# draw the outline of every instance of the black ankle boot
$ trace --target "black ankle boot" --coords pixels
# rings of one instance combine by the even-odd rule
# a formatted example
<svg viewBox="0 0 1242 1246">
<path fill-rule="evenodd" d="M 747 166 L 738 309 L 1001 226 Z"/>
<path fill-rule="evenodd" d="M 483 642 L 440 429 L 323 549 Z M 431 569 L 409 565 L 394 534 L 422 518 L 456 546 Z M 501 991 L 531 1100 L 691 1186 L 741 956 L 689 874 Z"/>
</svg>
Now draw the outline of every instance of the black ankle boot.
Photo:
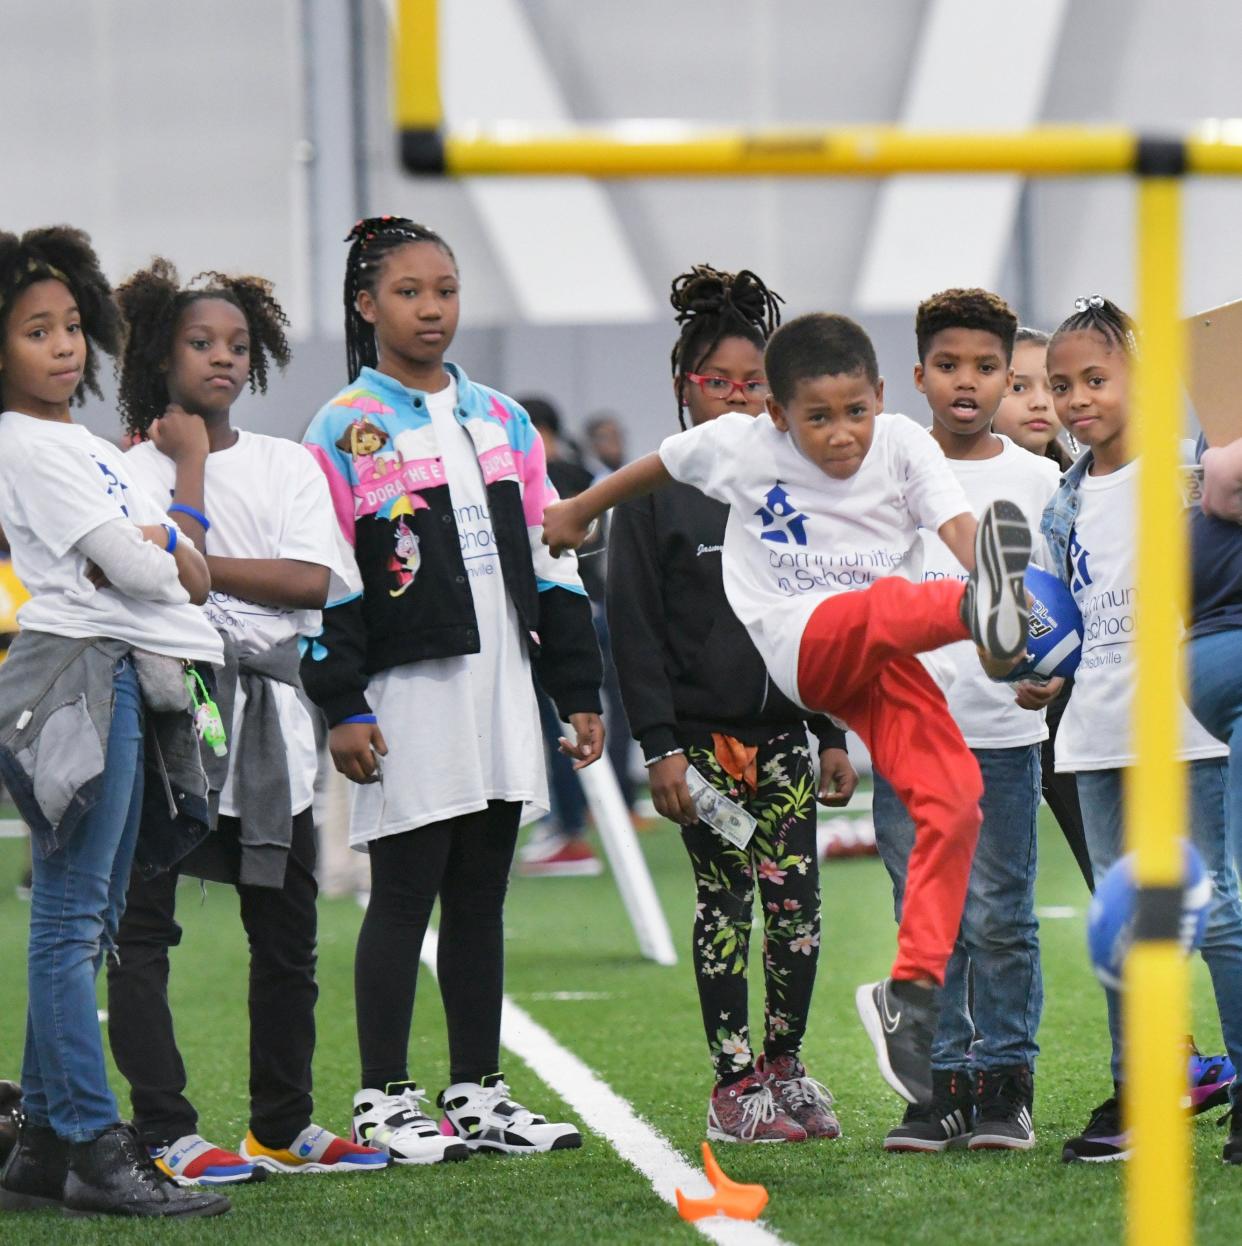
<svg viewBox="0 0 1242 1246">
<path fill-rule="evenodd" d="M 22 1092 L 20 1086 L 11 1081 L 0 1080 L 0 1170 L 17 1143 L 18 1130 L 22 1112 Z"/>
<path fill-rule="evenodd" d="M 64 1207 L 67 1215 L 76 1217 L 107 1214 L 140 1217 L 180 1217 L 216 1215 L 229 1211 L 231 1206 L 227 1198 L 211 1192 L 181 1187 L 158 1170 L 130 1124 L 119 1124 L 111 1127 L 91 1143 L 72 1143 L 69 1149 L 69 1169 L 64 1188 Z"/>
<path fill-rule="evenodd" d="M 22 1119 L 19 1125 L 16 1145 L 0 1173 L 0 1209 L 11 1211 L 25 1211 L 61 1205 L 69 1160 L 69 1144 L 62 1141 L 50 1127 L 32 1124 L 28 1119 Z"/>
</svg>

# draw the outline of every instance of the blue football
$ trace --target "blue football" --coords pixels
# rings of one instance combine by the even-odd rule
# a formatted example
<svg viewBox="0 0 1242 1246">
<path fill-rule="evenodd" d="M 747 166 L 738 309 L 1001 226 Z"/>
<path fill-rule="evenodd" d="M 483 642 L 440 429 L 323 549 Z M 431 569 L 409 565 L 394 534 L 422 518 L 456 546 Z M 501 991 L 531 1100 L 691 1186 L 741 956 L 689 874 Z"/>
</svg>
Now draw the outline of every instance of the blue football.
<svg viewBox="0 0 1242 1246">
<path fill-rule="evenodd" d="M 1005 677 L 1008 682 L 1033 679 L 1044 680 L 1072 675 L 1080 661 L 1083 627 L 1081 615 L 1069 589 L 1057 576 L 1031 564 L 1025 573 L 1025 586 L 1033 599 L 1029 622 L 1028 657 Z"/>
<path fill-rule="evenodd" d="M 1099 880 L 1089 908 L 1087 934 L 1089 955 L 1096 975 L 1104 985 L 1114 989 L 1121 989 L 1125 959 L 1133 942 L 1133 929 L 1136 909 L 1137 887 L 1135 883 L 1133 853 L 1118 860 Z M 1188 841 L 1183 841 L 1185 860 L 1185 887 L 1183 892 L 1180 937 L 1183 948 L 1188 952 L 1201 944 L 1212 894 L 1212 881 L 1196 848 Z"/>
</svg>

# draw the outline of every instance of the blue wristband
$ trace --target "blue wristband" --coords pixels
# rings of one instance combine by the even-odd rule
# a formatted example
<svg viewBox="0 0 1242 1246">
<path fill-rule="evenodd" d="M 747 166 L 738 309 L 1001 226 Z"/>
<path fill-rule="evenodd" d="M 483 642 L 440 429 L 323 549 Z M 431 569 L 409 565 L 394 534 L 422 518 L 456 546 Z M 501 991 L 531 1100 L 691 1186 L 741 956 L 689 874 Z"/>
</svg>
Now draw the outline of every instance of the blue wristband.
<svg viewBox="0 0 1242 1246">
<path fill-rule="evenodd" d="M 205 514 L 192 507 L 180 503 L 176 503 L 167 507 L 167 513 L 180 512 L 195 520 L 201 525 L 205 532 L 210 530 L 211 524 Z"/>
<path fill-rule="evenodd" d="M 377 717 L 372 713 L 368 713 L 349 716 L 340 720 L 336 725 L 340 725 L 356 723 L 377 724 Z"/>
<path fill-rule="evenodd" d="M 170 554 L 174 554 L 177 544 L 177 530 L 175 526 L 168 524 L 163 525 L 168 534 L 168 539 L 165 549 Z"/>
</svg>

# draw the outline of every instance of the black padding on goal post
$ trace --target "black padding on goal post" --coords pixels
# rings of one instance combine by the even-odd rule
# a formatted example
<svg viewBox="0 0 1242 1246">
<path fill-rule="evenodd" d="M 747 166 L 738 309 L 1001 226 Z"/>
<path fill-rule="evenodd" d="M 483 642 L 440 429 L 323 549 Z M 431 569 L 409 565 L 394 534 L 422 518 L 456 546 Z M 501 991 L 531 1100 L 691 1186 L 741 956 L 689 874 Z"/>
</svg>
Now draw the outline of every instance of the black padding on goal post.
<svg viewBox="0 0 1242 1246">
<path fill-rule="evenodd" d="M 442 134 L 438 129 L 403 130 L 400 136 L 400 159 L 403 166 L 409 173 L 429 175 L 442 175 L 446 173 L 445 148 Z"/>
<path fill-rule="evenodd" d="M 1140 136 L 1136 147 L 1135 172 L 1141 177 L 1182 177 L 1187 171 L 1187 152 L 1185 140 L 1178 138 Z"/>
</svg>

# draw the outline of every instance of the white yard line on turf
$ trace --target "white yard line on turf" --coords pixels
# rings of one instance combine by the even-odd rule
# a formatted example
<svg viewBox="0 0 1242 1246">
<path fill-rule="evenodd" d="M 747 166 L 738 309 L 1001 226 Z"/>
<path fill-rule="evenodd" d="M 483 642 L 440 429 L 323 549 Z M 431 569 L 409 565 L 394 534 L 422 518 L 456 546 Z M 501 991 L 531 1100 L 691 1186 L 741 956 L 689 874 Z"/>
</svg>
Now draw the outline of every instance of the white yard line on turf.
<svg viewBox="0 0 1242 1246">
<path fill-rule="evenodd" d="M 647 1178 L 657 1195 L 676 1209 L 675 1190 L 679 1187 L 690 1197 L 706 1197 L 712 1190 L 702 1170 L 688 1163 L 661 1134 L 639 1117 L 631 1105 L 507 996 L 502 1015 L 501 1044 L 524 1062 L 548 1086 L 564 1100 L 585 1125 L 606 1139 L 618 1154 Z M 785 1246 L 784 1240 L 761 1222 L 745 1222 L 718 1216 L 692 1223 L 706 1237 L 725 1246 Z M 437 932 L 429 928 L 424 940 L 421 960 L 435 973 Z"/>
</svg>

